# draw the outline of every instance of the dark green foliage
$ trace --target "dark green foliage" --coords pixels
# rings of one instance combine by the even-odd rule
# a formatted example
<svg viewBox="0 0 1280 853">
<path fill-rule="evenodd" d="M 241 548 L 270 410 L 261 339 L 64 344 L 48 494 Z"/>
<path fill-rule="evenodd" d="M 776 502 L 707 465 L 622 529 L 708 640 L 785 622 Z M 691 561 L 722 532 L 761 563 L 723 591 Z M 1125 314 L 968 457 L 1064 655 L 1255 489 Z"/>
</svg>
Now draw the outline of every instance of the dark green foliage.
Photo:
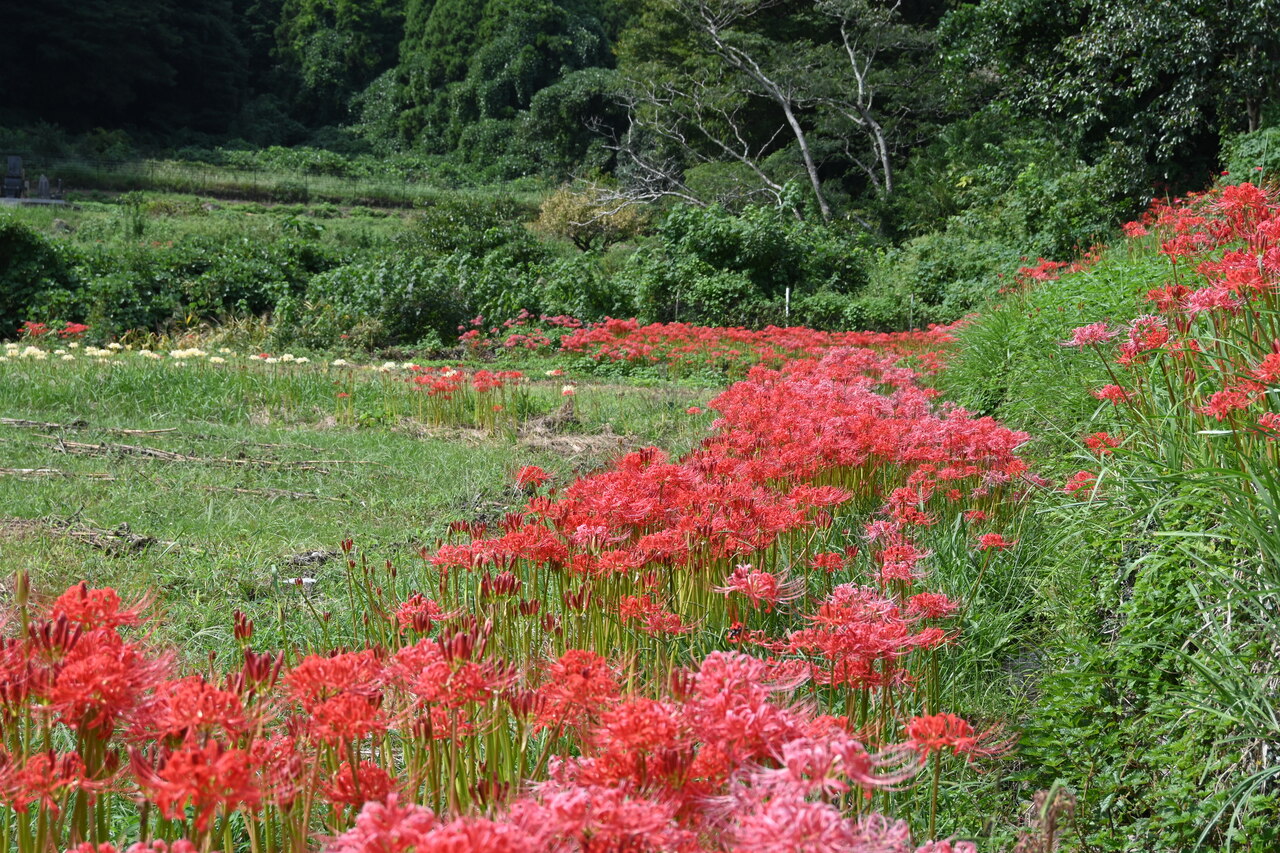
<svg viewBox="0 0 1280 853">
<path fill-rule="evenodd" d="M 294 66 L 302 84 L 302 97 L 311 104 L 314 118 L 322 122 L 344 119 L 348 100 L 392 65 L 402 35 L 404 12 L 403 0 L 285 0 L 277 33 L 281 54 Z"/>
<path fill-rule="evenodd" d="M 1270 127 L 1251 133 L 1240 134 L 1230 138 L 1224 145 L 1223 160 L 1234 180 L 1249 180 L 1256 183 L 1263 180 L 1273 180 L 1280 176 L 1280 127 Z"/>
<path fill-rule="evenodd" d="M 830 294 L 827 303 L 857 292 L 866 285 L 870 256 L 864 236 L 841 226 L 799 222 L 770 207 L 753 207 L 736 216 L 715 205 L 709 208 L 677 207 L 667 216 L 654 239 L 639 250 L 620 274 L 634 292 L 639 313 L 647 320 L 756 326 L 787 323 L 787 295 L 796 300 L 821 291 Z M 833 310 L 817 311 L 816 304 L 812 316 L 834 318 Z"/>
<path fill-rule="evenodd" d="M 52 121 L 78 129 L 136 123 L 167 130 L 185 127 L 208 131 L 220 129 L 237 108 L 247 85 L 247 54 L 231 0 L 176 4 L 155 0 L 139 0 L 125 4 L 91 0 L 52 0 L 7 6 L 4 15 L 5 49 L 0 52 L 0 79 L 5 80 L 5 96 L 0 107 L 10 118 L 23 122 Z"/>
<path fill-rule="evenodd" d="M 304 288 L 281 296 L 273 318 L 278 340 L 328 348 L 346 341 L 359 346 L 409 345 L 455 339 L 459 325 L 479 314 L 498 322 L 525 309 L 538 313 L 545 303 L 540 291 L 546 285 L 551 255 L 521 222 L 531 211 L 511 198 L 483 199 L 460 196 L 424 208 L 398 239 L 392 256 L 371 255 L 312 277 Z M 602 303 L 583 293 L 577 303 L 584 306 Z M 558 304 L 566 302 L 562 281 Z"/>
<path fill-rule="evenodd" d="M 18 287 L 4 292 L 25 295 L 25 301 L 16 309 L 33 319 L 49 322 L 82 321 L 92 325 L 95 337 L 105 339 L 132 330 L 166 330 L 176 323 L 190 324 L 198 321 L 260 315 L 269 312 L 284 296 L 301 291 L 314 274 L 334 266 L 337 258 L 304 235 L 288 234 L 272 239 L 246 235 L 230 240 L 197 236 L 171 245 L 105 244 L 72 250 L 52 248 L 34 233 L 37 248 L 34 256 L 29 249 L 25 257 L 37 259 L 15 269 L 37 283 L 25 291 Z"/>
<path fill-rule="evenodd" d="M 1066 261 L 1083 255 L 1090 247 L 1105 242 L 1135 207 L 1124 188 L 1133 180 L 1129 149 L 1115 148 L 1111 156 L 1092 164 L 1071 157 L 1068 147 L 1047 139 L 1006 138 L 999 143 L 989 141 L 980 121 L 952 128 L 946 139 L 939 141 L 934 160 L 922 159 L 911 175 L 916 178 L 897 215 L 910 212 L 924 220 L 955 211 L 886 255 L 876 279 L 876 290 L 896 312 L 892 317 L 865 318 L 884 328 L 902 327 L 910 313 L 914 322 L 950 322 L 977 308 L 998 291 L 1012 285 L 1016 269 L 1043 259 Z M 998 114 L 982 116 L 983 121 L 998 120 Z"/>
<path fill-rule="evenodd" d="M 527 247 L 533 247 L 532 237 L 522 224 L 536 214 L 536 209 L 524 206 L 510 195 L 487 199 L 458 195 L 424 206 L 400 239 L 405 250 L 428 255 L 446 254 L 458 251 L 482 254 L 512 242 L 521 242 Z"/>
<path fill-rule="evenodd" d="M 987 0 L 958 8 L 943 24 L 950 60 L 999 97 L 1008 97 L 1036 116 L 1050 116 L 1094 151 L 1117 140 L 1143 151 L 1152 177 L 1196 185 L 1214 170 L 1218 134 L 1225 129 L 1257 129 L 1264 105 L 1275 96 L 1280 43 L 1275 37 L 1280 21 L 1280 6 L 1270 2 L 1221 4 L 1194 0 L 1088 0 L 1066 4 L 1056 0 Z"/>
<path fill-rule="evenodd" d="M 32 312 L 32 307 L 45 298 L 45 292 L 71 289 L 75 284 L 75 276 L 63 252 L 30 228 L 18 222 L 0 217 L 0 338 L 11 337 L 23 321 L 44 319 L 42 315 Z"/>
<path fill-rule="evenodd" d="M 274 318 L 276 339 L 283 343 L 322 348 L 333 348 L 348 339 L 356 346 L 379 347 L 394 343 L 416 343 L 452 333 L 466 318 L 466 293 L 450 264 L 434 262 L 422 256 L 371 261 L 342 266 L 312 278 L 304 294 L 287 296 L 278 304 Z"/>
<path fill-rule="evenodd" d="M 586 171 L 611 168 L 614 154 L 604 147 L 610 136 L 621 135 L 627 123 L 625 109 L 619 104 L 617 92 L 619 84 L 616 72 L 611 69 L 593 67 L 570 72 L 558 81 L 539 90 L 531 99 L 519 127 L 520 142 L 524 147 L 524 154 L 541 170 L 555 174 L 567 174 L 575 170 Z"/>
<path fill-rule="evenodd" d="M 388 132 L 394 115 L 396 137 L 432 153 L 454 152 L 459 160 L 493 177 L 511 177 L 541 168 L 565 171 L 577 164 L 590 146 L 585 125 L 598 121 L 616 121 L 617 109 L 605 98 L 605 81 L 597 76 L 578 77 L 534 104 L 539 94 L 578 72 L 612 65 L 610 46 L 619 13 L 615 4 L 596 0 L 489 0 L 485 2 L 441 0 L 409 4 L 399 70 L 400 87 L 393 89 L 389 81 L 378 81 L 376 91 L 362 98 L 362 128 L 373 137 Z M 531 110 L 530 130 L 522 134 L 520 117 Z M 536 134 L 530 147 L 529 132 Z"/>
</svg>

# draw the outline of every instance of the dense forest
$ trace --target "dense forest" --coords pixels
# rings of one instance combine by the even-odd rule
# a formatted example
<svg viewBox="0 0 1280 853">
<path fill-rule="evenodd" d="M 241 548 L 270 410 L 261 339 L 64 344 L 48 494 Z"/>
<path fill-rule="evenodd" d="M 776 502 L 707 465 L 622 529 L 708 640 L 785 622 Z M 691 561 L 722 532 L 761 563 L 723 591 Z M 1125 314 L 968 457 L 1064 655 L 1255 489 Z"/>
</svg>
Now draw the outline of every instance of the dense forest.
<svg viewBox="0 0 1280 853">
<path fill-rule="evenodd" d="M 1216 168 L 1222 137 L 1263 126 L 1280 77 L 1280 14 L 1273 2 L 988 0 L 966 4 L 935 0 L 430 0 L 140 0 L 129 3 L 51 1 L 7 9 L 0 125 L 55 125 L 70 132 L 125 130 L 129 144 L 144 147 L 221 144 L 334 146 L 344 151 L 446 153 L 496 175 L 610 173 L 633 189 L 710 200 L 763 199 L 825 218 L 853 215 L 890 230 L 927 227 L 964 204 L 965 175 L 978 167 L 1028 159 L 1094 165 L 1110 195 L 1132 196 L 1156 185 L 1199 184 Z"/>
</svg>

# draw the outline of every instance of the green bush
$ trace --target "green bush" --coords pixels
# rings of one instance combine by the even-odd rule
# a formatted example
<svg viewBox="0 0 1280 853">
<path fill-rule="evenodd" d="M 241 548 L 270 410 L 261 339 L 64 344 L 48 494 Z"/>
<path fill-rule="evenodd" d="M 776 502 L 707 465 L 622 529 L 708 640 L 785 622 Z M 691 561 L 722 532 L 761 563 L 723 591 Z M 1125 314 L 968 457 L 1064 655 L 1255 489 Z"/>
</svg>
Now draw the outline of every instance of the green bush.
<svg viewBox="0 0 1280 853">
<path fill-rule="evenodd" d="M 749 207 L 737 216 L 717 206 L 698 208 L 685 206 L 671 210 L 654 237 L 638 250 L 618 274 L 624 289 L 634 293 L 638 312 L 646 320 L 757 326 L 787 321 L 785 306 L 789 289 L 793 303 L 820 291 L 838 294 L 856 294 L 867 284 L 871 256 L 866 236 L 839 226 L 800 222 L 770 207 Z"/>
<path fill-rule="evenodd" d="M 1250 133 L 1239 134 L 1228 139 L 1224 144 L 1223 161 L 1233 180 L 1242 181 L 1257 181 L 1263 178 L 1274 180 L 1280 176 L 1280 127 L 1269 127 Z"/>
<path fill-rule="evenodd" d="M 55 293 L 75 290 L 77 279 L 64 251 L 27 226 L 10 218 L 0 218 L 0 338 L 10 337 L 25 320 L 56 319 L 40 313 L 41 304 L 49 304 Z"/>
<path fill-rule="evenodd" d="M 424 255 L 441 255 L 461 251 L 482 254 L 505 244 L 517 242 L 531 247 L 536 243 L 523 224 L 538 214 L 536 207 L 523 204 L 511 196 L 485 197 L 454 193 L 424 205 L 415 215 L 413 221 L 399 240 L 401 250 Z"/>
<path fill-rule="evenodd" d="M 348 264 L 314 276 L 303 294 L 290 294 L 280 299 L 273 317 L 273 336 L 280 342 L 296 342 L 315 348 L 334 347 L 345 338 L 366 347 L 406 344 L 455 336 L 457 327 L 468 318 L 469 298 L 462 269 L 468 263 L 469 255 L 455 255 L 437 262 L 423 257 L 396 257 Z"/>
<path fill-rule="evenodd" d="M 543 267 L 538 293 L 539 312 L 550 315 L 567 315 L 587 319 L 600 319 L 607 316 L 618 317 L 630 316 L 634 311 L 633 295 L 625 288 L 621 279 L 610 274 L 598 256 L 587 254 L 575 254 L 574 256 L 554 259 Z"/>
</svg>

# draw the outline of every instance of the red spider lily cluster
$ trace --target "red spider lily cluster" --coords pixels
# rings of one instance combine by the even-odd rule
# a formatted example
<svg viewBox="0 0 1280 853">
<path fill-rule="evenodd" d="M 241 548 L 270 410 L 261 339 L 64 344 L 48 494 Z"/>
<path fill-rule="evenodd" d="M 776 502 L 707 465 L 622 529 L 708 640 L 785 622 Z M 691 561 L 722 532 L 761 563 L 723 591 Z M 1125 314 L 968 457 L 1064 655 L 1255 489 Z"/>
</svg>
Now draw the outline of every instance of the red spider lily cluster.
<svg viewBox="0 0 1280 853">
<path fill-rule="evenodd" d="M 21 337 L 26 338 L 35 338 L 55 334 L 60 338 L 67 339 L 74 339 L 78 338 L 90 330 L 90 326 L 78 323 L 68 322 L 60 329 L 51 329 L 47 324 L 31 321 L 25 321 L 18 330 Z"/>
<path fill-rule="evenodd" d="M 1033 265 L 1028 264 L 1018 268 L 1014 277 L 1014 285 L 1000 289 L 1000 293 L 1017 292 L 1047 282 L 1055 281 L 1063 275 L 1081 271 L 1095 264 L 1106 247 L 1094 246 L 1078 258 L 1070 262 L 1049 260 L 1042 257 Z M 1130 231 L 1126 225 L 1126 235 Z"/>
<path fill-rule="evenodd" d="M 482 315 L 457 328 L 461 341 L 472 354 L 490 353 L 497 350 L 548 353 L 554 351 L 557 344 L 566 335 L 587 325 L 582 320 L 566 315 L 534 315 L 526 309 L 522 309 L 518 314 L 499 325 L 485 326 L 485 319 Z"/>
<path fill-rule="evenodd" d="M 925 330 L 904 333 L 824 332 L 802 327 L 767 327 L 759 331 L 742 328 L 706 327 L 677 322 L 642 324 L 636 319 L 607 319 L 593 324 L 568 316 L 535 316 L 524 310 L 516 317 L 486 329 L 483 316 L 459 327 L 460 339 L 472 353 L 516 350 L 543 353 L 563 352 L 579 354 L 595 362 L 665 365 L 673 374 L 714 368 L 738 376 L 755 364 L 777 368 L 794 359 L 817 357 L 831 348 L 872 348 L 900 354 L 917 354 L 924 366 L 936 367 L 940 350 L 955 340 L 950 333 L 954 326 L 931 326 Z"/>
<path fill-rule="evenodd" d="M 703 444 L 681 460 L 647 448 L 556 491 L 532 465 L 516 475 L 532 496 L 496 528 L 460 521 L 413 573 L 368 562 L 348 539 L 341 544 L 348 571 L 347 648 L 283 652 L 256 648 L 252 622 L 236 616 L 240 666 L 221 675 L 184 673 L 171 654 L 147 642 L 147 606 L 125 607 L 113 590 L 75 586 L 45 608 L 32 608 L 19 590 L 19 623 L 0 647 L 0 695 L 5 751 L 0 763 L 0 799 L 9 807 L 6 830 L 19 850 L 111 850 L 113 819 L 126 813 L 149 850 L 240 846 L 257 851 L 313 849 L 316 838 L 338 851 L 870 851 L 940 853 L 974 848 L 935 839 L 938 776 L 1008 749 L 998 727 L 979 728 L 945 710 L 939 671 L 967 601 L 934 584 L 946 572 L 934 546 L 958 530 L 963 557 L 982 569 L 1017 544 L 1000 531 L 1022 491 L 1040 484 L 1016 453 L 1027 436 L 955 407 L 933 405 L 934 394 L 895 352 L 816 345 L 822 356 L 755 368 L 709 404 L 718 416 Z M 872 808 L 874 791 L 882 808 L 927 765 L 934 772 L 930 811 L 889 818 Z M 940 331 L 908 334 L 891 348 L 909 351 L 943 337 Z M 319 617 L 326 639 L 340 621 Z M 934 840 L 917 848 L 911 832 Z"/>
<path fill-rule="evenodd" d="M 607 319 L 563 337 L 560 343 L 563 350 L 582 354 L 596 362 L 662 363 L 677 371 L 712 366 L 738 372 L 756 364 L 777 368 L 791 360 L 804 357 L 816 357 L 831 348 L 870 347 L 891 352 L 904 353 L 938 349 L 955 340 L 949 333 L 951 327 L 930 326 L 927 330 L 905 333 L 823 332 L 801 327 L 782 328 L 770 326 L 758 331 L 736 328 L 703 327 L 682 323 L 655 323 L 643 326 L 637 320 Z"/>
<path fill-rule="evenodd" d="M 1094 350 L 1105 358 L 1114 381 L 1093 392 L 1096 397 L 1130 409 L 1141 418 L 1156 406 L 1184 407 L 1209 422 L 1206 426 L 1229 429 L 1242 440 L 1272 439 L 1276 417 L 1273 390 L 1280 382 L 1280 327 L 1277 323 L 1277 292 L 1280 287 L 1280 203 L 1273 192 L 1244 182 L 1170 202 L 1159 202 L 1127 230 L 1135 234 L 1156 233 L 1161 252 L 1173 265 L 1172 281 L 1147 293 L 1146 300 L 1153 311 L 1116 328 L 1100 321 L 1075 330 L 1068 345 Z M 1118 442 L 1099 432 L 1088 446 L 1100 455 L 1108 453 Z"/>
<path fill-rule="evenodd" d="M 482 369 L 469 372 L 460 366 L 426 366 L 411 364 L 406 367 L 411 372 L 406 381 L 420 392 L 418 414 L 421 419 L 438 426 L 471 423 L 483 427 L 493 428 L 512 402 L 512 394 L 524 378 L 522 372 L 512 370 L 492 371 Z"/>
</svg>

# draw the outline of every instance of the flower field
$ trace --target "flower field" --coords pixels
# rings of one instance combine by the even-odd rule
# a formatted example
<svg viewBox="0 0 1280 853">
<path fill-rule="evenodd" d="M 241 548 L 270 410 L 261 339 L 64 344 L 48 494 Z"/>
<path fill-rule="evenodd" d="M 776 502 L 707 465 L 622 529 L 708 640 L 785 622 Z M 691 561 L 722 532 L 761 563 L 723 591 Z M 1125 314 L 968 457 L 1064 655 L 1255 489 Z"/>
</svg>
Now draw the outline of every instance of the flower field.
<svg viewBox="0 0 1280 853">
<path fill-rule="evenodd" d="M 0 381 L 38 414 L 57 389 L 155 385 L 177 396 L 270 394 L 279 411 L 308 412 L 352 436 L 385 426 L 469 430 L 489 441 L 516 441 L 533 418 L 619 423 L 623 390 L 599 383 L 591 367 L 610 363 L 662 365 L 674 378 L 719 370 L 725 387 L 662 400 L 651 438 L 574 469 L 520 448 L 500 461 L 502 505 L 469 515 L 432 510 L 434 532 L 398 549 L 347 526 L 328 574 L 285 578 L 276 616 L 226 603 L 207 617 L 219 640 L 201 660 L 165 631 L 165 592 L 121 595 L 124 580 L 42 588 L 22 571 L 12 584 L 0 661 L 2 846 L 22 851 L 201 850 L 298 851 L 854 851 L 946 853 L 1008 843 L 1024 853 L 1088 847 L 1098 792 L 1068 763 L 1051 761 L 1040 736 L 1053 712 L 1025 683 L 1053 665 L 1048 610 L 1062 576 L 1049 570 L 1092 549 L 1093 524 L 1127 524 L 1140 507 L 1196 579 L 1179 605 L 1195 621 L 1169 700 L 1222 723 L 1212 748 L 1239 759 L 1210 785 L 1222 806 L 1194 829 L 1252 842 L 1244 815 L 1268 807 L 1280 769 L 1264 747 L 1277 732 L 1266 666 L 1274 652 L 1280 477 L 1275 472 L 1280 366 L 1280 206 L 1271 193 L 1246 184 L 1156 207 L 1126 230 L 1132 243 L 1071 265 L 1041 263 L 1009 299 L 1046 298 L 1125 252 L 1166 258 L 1141 316 L 1092 316 L 1059 339 L 1036 341 L 1058 369 L 1099 380 L 1077 389 L 1079 422 L 1060 422 L 1059 444 L 950 402 L 952 361 L 961 377 L 987 326 L 878 335 L 770 328 L 760 332 L 614 320 L 591 326 L 542 317 L 470 334 L 472 356 L 521 349 L 543 369 L 486 362 L 356 364 L 281 354 L 75 346 L 84 329 L 28 329 L 28 340 L 5 346 Z M 1163 520 L 1171 495 L 1196 494 L 1209 531 Z M 197 459 L 235 468 L 234 455 Z"/>
</svg>

